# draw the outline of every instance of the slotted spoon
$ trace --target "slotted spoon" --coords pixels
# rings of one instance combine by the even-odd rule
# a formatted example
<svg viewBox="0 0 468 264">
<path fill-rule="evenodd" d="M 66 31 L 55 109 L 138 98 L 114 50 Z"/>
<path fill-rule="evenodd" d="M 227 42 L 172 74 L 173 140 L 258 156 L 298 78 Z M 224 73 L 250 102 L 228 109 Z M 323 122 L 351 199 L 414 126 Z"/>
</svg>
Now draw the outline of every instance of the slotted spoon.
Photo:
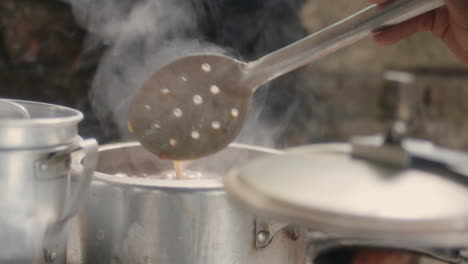
<svg viewBox="0 0 468 264">
<path fill-rule="evenodd" d="M 245 120 L 251 101 L 252 95 L 258 87 L 282 75 L 341 49 L 382 30 L 444 5 L 444 0 L 402 0 L 392 2 L 382 6 L 373 5 L 327 28 L 257 60 L 246 63 L 221 54 L 196 54 L 180 58 L 162 67 L 147 81 L 134 98 L 130 115 L 129 128 L 145 148 L 165 159 L 180 160 L 195 159 L 223 149 L 238 136 Z"/>
</svg>

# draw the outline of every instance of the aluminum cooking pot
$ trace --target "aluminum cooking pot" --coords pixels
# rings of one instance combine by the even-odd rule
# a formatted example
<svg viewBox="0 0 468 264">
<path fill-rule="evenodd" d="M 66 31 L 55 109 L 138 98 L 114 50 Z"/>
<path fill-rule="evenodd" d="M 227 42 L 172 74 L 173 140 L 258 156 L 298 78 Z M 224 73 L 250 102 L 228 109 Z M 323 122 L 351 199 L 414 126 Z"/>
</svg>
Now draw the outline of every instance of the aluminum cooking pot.
<svg viewBox="0 0 468 264">
<path fill-rule="evenodd" d="M 172 168 L 172 162 L 160 160 L 154 155 L 148 152 L 137 143 L 124 143 L 100 147 L 98 164 L 86 203 L 79 215 L 78 228 L 79 240 L 73 242 L 72 250 L 82 256 L 72 256 L 71 263 L 118 263 L 131 264 L 135 263 L 180 264 L 213 264 L 226 263 L 241 264 L 266 263 L 271 264 L 304 263 L 307 244 L 299 229 L 281 223 L 266 221 L 240 209 L 229 200 L 223 189 L 221 175 L 253 158 L 267 154 L 277 155 L 282 152 L 269 149 L 234 144 L 215 155 L 186 164 L 187 169 L 208 172 L 210 177 L 196 180 L 169 180 L 126 177 L 152 175 Z M 83 152 L 73 154 L 72 170 L 77 174 L 82 173 Z"/>
<path fill-rule="evenodd" d="M 33 102 L 12 100 L 7 103 L 3 100 L 3 107 L 8 104 L 12 115 L 3 114 L 0 120 L 0 236 L 2 243 L 0 250 L 0 263 L 32 263 L 36 264 L 55 263 L 65 263 L 67 235 L 66 228 L 69 219 L 77 213 L 81 200 L 88 188 L 97 159 L 97 144 L 95 140 L 82 140 L 77 134 L 77 124 L 82 118 L 82 114 L 75 110 L 60 106 Z M 85 154 L 84 163 L 84 171 L 74 179 L 71 178 L 70 169 L 71 153 L 77 149 L 83 149 Z M 76 181 L 76 188 L 71 188 L 70 181 Z"/>
<path fill-rule="evenodd" d="M 75 235 L 71 241 L 69 264 L 106 263 L 152 263 L 209 264 L 213 263 L 304 264 L 312 264 L 321 254 L 337 248 L 350 247 L 370 247 L 391 248 L 428 256 L 450 263 L 460 263 L 465 260 L 463 248 L 449 247 L 438 249 L 424 247 L 425 243 L 400 243 L 390 240 L 386 237 L 374 238 L 366 237 L 359 233 L 333 233 L 328 229 L 300 227 L 276 220 L 276 216 L 270 216 L 260 209 L 261 217 L 254 211 L 248 212 L 239 207 L 227 196 L 219 179 L 184 180 L 174 181 L 124 177 L 156 173 L 172 168 L 171 162 L 158 160 L 154 155 L 141 148 L 138 143 L 124 143 L 101 147 L 98 167 L 95 173 L 88 199 L 73 228 Z M 278 151 L 234 144 L 224 151 L 206 159 L 191 163 L 188 167 L 192 169 L 210 171 L 220 175 L 266 155 L 277 157 L 284 154 Z M 316 154 L 325 151 L 350 151 L 350 144 L 327 144 L 295 149 L 294 153 Z M 72 165 L 74 173 L 82 173 L 82 166 L 83 152 L 78 152 L 73 155 Z M 331 226 L 341 218 L 327 218 Z M 291 179 L 293 171 L 283 174 Z M 280 162 L 269 168 L 278 169 Z"/>
<path fill-rule="evenodd" d="M 255 213 L 263 217 L 295 224 L 309 228 L 308 234 L 311 244 L 309 251 L 309 264 L 321 252 L 334 247 L 347 246 L 365 246 L 404 249 L 434 256 L 451 263 L 466 263 L 468 254 L 462 249 L 468 247 L 468 154 L 441 148 L 428 142 L 410 139 L 404 139 L 401 144 L 386 143 L 385 138 L 379 136 L 356 139 L 352 144 L 323 144 L 301 147 L 288 150 L 280 157 L 271 155 L 259 158 L 229 173 L 224 180 L 225 188 L 230 197 L 245 210 Z M 424 250 L 436 248 L 441 250 Z"/>
</svg>

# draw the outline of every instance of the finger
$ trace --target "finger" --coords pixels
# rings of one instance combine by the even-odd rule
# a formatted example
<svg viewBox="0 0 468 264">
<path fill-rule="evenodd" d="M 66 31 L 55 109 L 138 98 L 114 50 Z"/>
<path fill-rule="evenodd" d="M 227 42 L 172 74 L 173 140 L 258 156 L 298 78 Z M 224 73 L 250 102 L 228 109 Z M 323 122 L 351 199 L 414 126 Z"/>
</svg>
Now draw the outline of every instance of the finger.
<svg viewBox="0 0 468 264">
<path fill-rule="evenodd" d="M 449 14 L 447 8 L 441 8 L 417 17 L 395 26 L 381 33 L 376 35 L 374 38 L 377 43 L 383 45 L 388 45 L 393 44 L 399 41 L 404 38 L 408 37 L 416 33 L 421 32 L 426 32 L 428 31 L 441 38 L 446 31 L 448 30 L 449 26 Z"/>
<path fill-rule="evenodd" d="M 453 30 L 449 30 L 443 35 L 441 39 L 452 52 L 462 61 L 465 66 L 468 66 L 468 53 L 465 48 L 461 45 L 459 41 L 457 40 L 456 35 Z"/>
<path fill-rule="evenodd" d="M 381 45 L 390 45 L 394 44 L 398 42 L 402 39 L 410 36 L 422 30 L 421 24 L 427 20 L 426 16 L 429 14 L 425 14 L 427 15 L 420 16 L 394 26 L 374 36 L 374 40 Z"/>
</svg>

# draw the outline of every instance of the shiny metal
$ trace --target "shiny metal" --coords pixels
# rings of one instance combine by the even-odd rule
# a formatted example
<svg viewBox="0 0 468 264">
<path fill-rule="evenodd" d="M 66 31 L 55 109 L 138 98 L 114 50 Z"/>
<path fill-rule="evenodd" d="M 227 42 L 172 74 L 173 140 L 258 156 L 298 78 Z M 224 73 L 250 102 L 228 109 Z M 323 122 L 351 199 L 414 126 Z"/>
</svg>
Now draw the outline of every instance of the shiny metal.
<svg viewBox="0 0 468 264">
<path fill-rule="evenodd" d="M 48 263 L 52 263 L 55 262 L 56 258 L 57 258 L 57 254 L 56 253 L 52 251 L 52 252 L 46 250 L 46 260 Z"/>
<path fill-rule="evenodd" d="M 59 106 L 28 101 L 8 100 L 8 104 L 12 105 L 18 112 L 16 116 L 0 119 L 0 236 L 2 243 L 0 249 L 0 263 L 32 263 L 36 264 L 55 263 L 65 263 L 66 259 L 67 225 L 69 219 L 75 214 L 90 183 L 97 159 L 97 144 L 95 140 L 83 140 L 77 134 L 77 123 L 82 119 L 82 114 L 75 110 Z M 76 179 L 72 179 L 70 171 L 71 153 L 77 149 L 83 149 L 86 156 L 84 165 L 86 169 Z M 77 181 L 76 188 L 71 188 L 71 181 Z M 6 100 L 0 100 L 4 106 Z"/>
<path fill-rule="evenodd" d="M 448 170 L 456 173 L 463 178 L 468 178 L 468 153 L 465 152 L 447 149 L 436 146 L 429 141 L 413 139 L 409 140 L 403 140 L 398 144 L 385 144 L 386 138 L 379 134 L 373 136 L 355 137 L 351 140 L 352 149 L 351 151 L 352 155 L 358 157 L 373 161 L 384 163 L 393 166 L 399 166 L 403 168 L 407 168 L 417 163 L 424 163 L 433 167 L 439 167 L 439 169 Z"/>
<path fill-rule="evenodd" d="M 0 212 L 0 236 L 4 242 L 0 248 L 0 263 L 45 263 L 43 241 L 47 227 L 59 219 L 62 210 L 66 207 L 65 200 L 67 189 L 67 171 L 61 170 L 66 162 L 65 156 L 59 163 L 49 165 L 57 168 L 58 177 L 53 180 L 42 180 L 35 178 L 35 162 L 46 157 L 51 153 L 59 152 L 65 149 L 64 147 L 25 151 L 19 150 L 0 151 L 0 165 L 2 172 L 0 179 Z M 65 250 L 57 256 L 63 262 Z"/>
<path fill-rule="evenodd" d="M 77 125 L 84 116 L 79 111 L 69 108 L 61 106 L 28 101 L 12 100 L 8 100 L 26 109 L 30 115 L 30 119 L 1 119 L 0 124 L 0 151 L 5 149 L 34 148 L 46 148 L 52 146 L 56 146 L 73 143 L 77 135 Z"/>
<path fill-rule="evenodd" d="M 258 232 L 256 238 L 258 243 L 262 243 L 262 244 L 266 242 L 268 238 L 268 236 L 269 236 L 267 231 L 263 230 L 262 230 Z"/>
<path fill-rule="evenodd" d="M 252 93 L 260 86 L 284 74 L 335 52 L 377 32 L 444 5 L 444 0 L 401 0 L 390 2 L 383 6 L 373 5 L 329 27 L 259 59 L 248 63 L 239 61 L 221 54 L 195 54 L 177 59 L 161 68 L 146 82 L 133 101 L 130 118 L 130 130 L 145 147 L 162 158 L 177 160 L 193 159 L 213 153 L 222 149 L 235 139 L 240 132 L 250 105 Z M 203 98 L 203 103 L 193 102 L 195 96 Z M 189 135 L 194 131 L 201 136 L 193 138 Z"/>
<path fill-rule="evenodd" d="M 92 163 L 84 163 L 87 169 L 77 179 L 80 183 L 80 188 L 70 188 L 70 168 L 71 152 L 77 148 L 84 147 L 94 160 L 97 152 L 97 143 L 93 140 L 83 141 L 77 137 L 75 146 L 65 145 L 36 149 L 10 149 L 6 150 L 0 149 L 0 167 L 2 171 L 0 178 L 0 236 L 3 242 L 0 248 L 0 263 L 33 263 L 37 264 L 50 263 L 53 259 L 53 263 L 65 263 L 66 255 L 66 244 L 67 238 L 66 229 L 67 221 L 76 210 L 82 200 L 84 193 L 89 186 L 89 181 L 91 177 Z M 38 162 L 48 166 L 37 166 Z M 88 156 L 86 161 L 90 161 Z M 43 168 L 47 170 L 47 174 Z"/>
<path fill-rule="evenodd" d="M 406 168 L 410 166 L 411 160 L 411 155 L 404 148 L 399 145 L 394 144 L 382 145 L 352 143 L 352 155 L 356 158 L 362 158 L 367 160 L 371 160 L 375 162 L 379 162 L 393 167 Z"/>
<path fill-rule="evenodd" d="M 248 86 L 254 89 L 260 85 L 286 73 L 305 65 L 357 42 L 382 30 L 410 19 L 427 12 L 440 7 L 445 4 L 443 0 L 397 0 L 383 6 L 373 5 L 335 24 L 294 43 L 282 49 L 263 57 L 256 61 L 248 63 L 246 67 L 247 75 L 244 81 L 248 81 Z"/>
<path fill-rule="evenodd" d="M 42 247 L 43 246 L 45 250 L 45 259 L 54 262 L 57 257 L 57 252 L 60 252 L 61 256 L 60 263 L 62 263 L 66 257 L 67 238 L 68 228 L 68 224 L 71 218 L 75 216 L 86 197 L 87 191 L 90 185 L 97 162 L 97 151 L 98 147 L 97 142 L 93 139 L 83 141 L 80 137 L 77 142 L 67 147 L 60 155 L 67 154 L 67 165 L 68 176 L 70 176 L 70 156 L 72 152 L 81 149 L 84 155 L 82 162 L 83 162 L 83 169 L 81 174 L 77 174 L 68 179 L 68 189 L 66 198 L 66 206 L 59 218 L 48 226 L 45 234 Z M 56 152 L 55 154 L 49 155 L 49 157 L 54 158 L 58 156 Z"/>
<path fill-rule="evenodd" d="M 255 241 L 255 245 L 257 249 L 265 248 L 269 245 L 277 233 L 284 231 L 289 233 L 291 237 L 294 237 L 294 230 L 289 230 L 285 231 L 285 229 L 289 225 L 286 223 L 282 223 L 269 220 L 265 220 L 257 219 L 255 223 L 255 234 L 256 232 Z"/>
<path fill-rule="evenodd" d="M 5 118 L 12 119 L 16 118 L 18 119 L 27 118 L 31 118 L 30 117 L 29 113 L 25 107 L 10 100 L 4 99 L 0 99 L 0 118 L 5 119 Z"/>
<path fill-rule="evenodd" d="M 291 150 L 280 157 L 262 157 L 225 177 L 225 188 L 230 195 L 245 208 L 261 216 L 300 225 L 346 237 L 380 240 L 401 245 L 408 245 L 422 247 L 468 247 L 468 179 L 451 168 L 458 168 L 462 172 L 468 163 L 467 155 L 462 155 L 417 141 L 406 140 L 402 143 L 405 148 L 426 156 L 430 162 L 419 163 L 404 168 L 358 158 L 353 158 L 351 154 L 352 149 L 350 144 L 328 144 L 303 147 Z M 448 167 L 439 166 L 438 161 L 448 161 Z"/>
<path fill-rule="evenodd" d="M 256 224 L 256 217 L 238 208 L 225 195 L 221 179 L 183 180 L 159 180 L 144 178 L 131 178 L 114 175 L 120 173 L 131 175 L 153 174 L 171 168 L 171 162 L 160 160 L 145 150 L 137 142 L 104 146 L 100 150 L 98 167 L 90 191 L 87 203 L 80 214 L 78 228 L 82 238 L 74 242 L 75 249 L 71 248 L 72 252 L 80 252 L 81 257 L 73 257 L 83 263 L 123 263 L 127 264 L 140 263 L 174 264 L 264 263 L 279 264 L 304 262 L 307 244 L 301 236 L 293 237 L 282 231 L 278 231 L 268 247 L 261 249 L 255 248 Z M 213 156 L 186 164 L 188 168 L 206 171 L 219 175 L 253 158 L 266 153 L 277 154 L 282 152 L 240 145 L 233 145 Z M 82 154 L 77 152 L 73 157 L 72 166 L 74 173 L 80 173 Z"/>
</svg>

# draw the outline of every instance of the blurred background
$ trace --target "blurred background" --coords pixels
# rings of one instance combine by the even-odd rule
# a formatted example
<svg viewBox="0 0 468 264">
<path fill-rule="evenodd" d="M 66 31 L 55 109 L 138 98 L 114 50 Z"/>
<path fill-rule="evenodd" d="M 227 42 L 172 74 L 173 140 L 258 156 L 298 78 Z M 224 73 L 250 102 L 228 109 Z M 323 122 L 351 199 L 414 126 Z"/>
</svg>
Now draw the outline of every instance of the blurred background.
<svg viewBox="0 0 468 264">
<path fill-rule="evenodd" d="M 248 60 L 255 59 L 325 27 L 369 5 L 366 0 L 80 0 L 0 0 L 0 97 L 39 101 L 64 105 L 81 110 L 86 118 L 80 125 L 80 136 L 98 138 L 100 145 L 129 138 L 119 128 L 119 115 L 125 116 L 125 104 L 141 82 L 153 71 L 147 58 L 158 60 L 157 53 L 170 39 L 185 42 L 195 41 L 220 47 L 235 55 Z M 384 77 L 390 71 L 409 73 L 414 77 L 413 82 L 403 87 L 411 89 L 411 136 L 431 140 L 445 147 L 468 150 L 468 88 L 468 72 L 440 42 L 427 34 L 419 34 L 391 47 L 378 47 L 370 40 L 363 41 L 338 53 L 284 76 L 257 92 L 252 117 L 240 139 L 245 142 L 282 148 L 310 143 L 342 141 L 354 136 L 384 131 L 395 118 L 395 110 L 400 98 L 398 94 L 402 87 Z M 346 263 L 343 259 L 355 252 L 346 251 L 325 257 L 324 263 Z M 414 256 L 399 256 L 407 259 L 399 263 L 418 263 Z"/>
<path fill-rule="evenodd" d="M 411 100 L 413 110 L 411 136 L 429 139 L 444 146 L 460 149 L 468 149 L 468 108 L 467 71 L 441 43 L 427 34 L 419 34 L 391 47 L 378 47 L 371 40 L 366 40 L 304 68 L 284 76 L 258 92 L 253 125 L 244 134 L 254 133 L 259 125 L 271 129 L 270 142 L 257 137 L 246 140 L 250 143 L 284 147 L 317 142 L 343 141 L 354 135 L 381 132 L 393 120 L 398 88 L 384 78 L 386 71 L 394 70 L 412 73 L 416 77 L 411 85 L 415 95 Z M 110 31 L 100 29 L 100 25 L 107 25 L 106 17 L 112 12 L 113 21 L 122 19 L 131 23 L 130 15 L 136 6 L 146 4 L 144 0 L 102 0 L 98 1 L 80 0 L 1 0 L 0 5 L 0 97 L 56 103 L 76 108 L 85 113 L 85 119 L 80 126 L 80 135 L 97 137 L 101 144 L 126 138 L 116 128 L 114 103 L 102 102 L 98 97 L 101 90 L 114 93 L 112 86 L 125 86 L 125 80 L 115 85 L 115 79 L 122 78 L 123 73 L 108 81 L 97 74 L 104 57 L 120 57 L 119 66 L 107 71 L 118 72 L 127 69 L 124 58 L 133 57 L 138 41 L 134 41 L 131 48 L 116 49 L 120 33 L 106 34 Z M 172 0 L 185 8 L 193 20 L 185 26 L 169 25 L 163 35 L 172 38 L 194 39 L 220 46 L 245 59 L 254 59 L 290 43 L 343 18 L 368 5 L 367 0 Z M 168 21 L 163 4 L 153 27 L 157 28 L 159 21 Z M 128 93 L 114 99 L 123 101 L 132 95 Z M 141 34 L 151 35 L 152 29 Z M 155 39 L 164 42 L 166 38 L 160 37 Z M 170 13 L 174 17 L 180 13 Z"/>
</svg>

